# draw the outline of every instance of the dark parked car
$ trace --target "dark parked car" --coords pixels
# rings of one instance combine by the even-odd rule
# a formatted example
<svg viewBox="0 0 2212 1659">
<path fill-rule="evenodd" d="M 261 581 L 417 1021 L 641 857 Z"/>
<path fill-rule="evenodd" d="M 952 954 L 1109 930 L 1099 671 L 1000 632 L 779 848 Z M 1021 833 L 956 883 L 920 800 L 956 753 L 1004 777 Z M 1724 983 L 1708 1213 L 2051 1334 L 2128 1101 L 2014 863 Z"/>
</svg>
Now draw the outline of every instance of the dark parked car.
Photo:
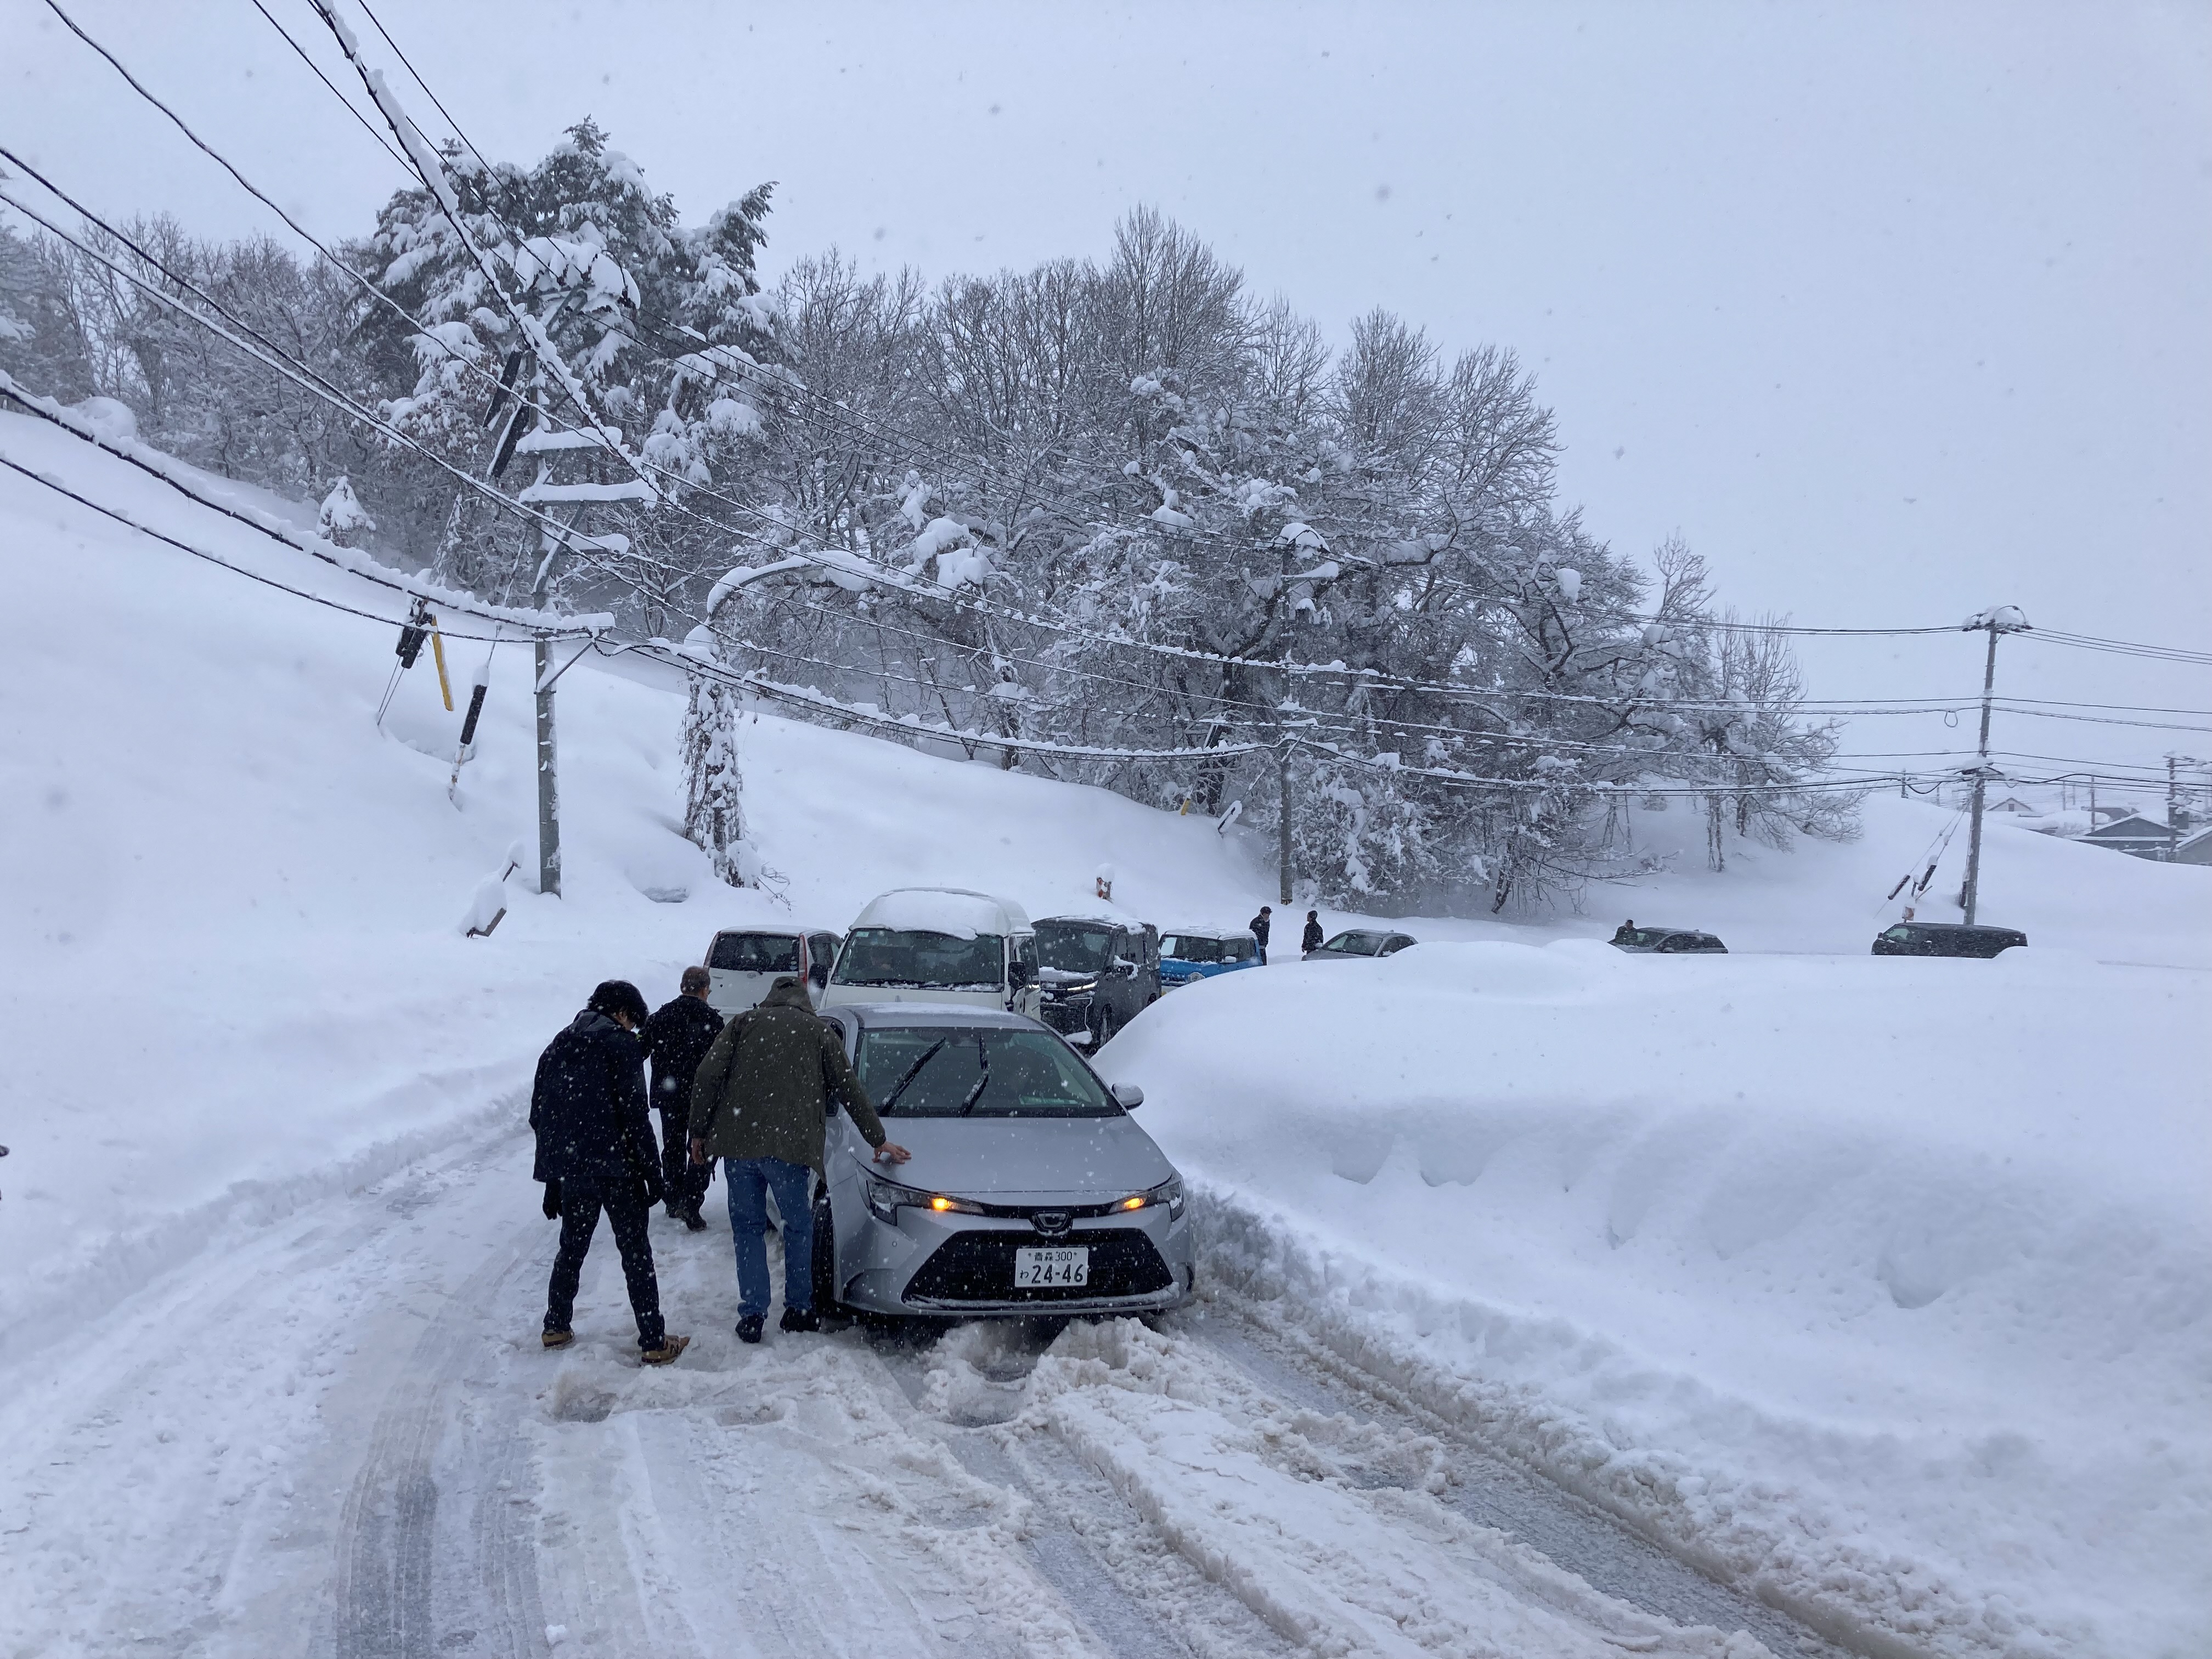
<svg viewBox="0 0 2212 1659">
<path fill-rule="evenodd" d="M 2025 933 L 2008 928 L 1957 923 L 1911 921 L 1895 924 L 1876 937 L 1872 945 L 1872 954 L 1990 958 L 2009 948 L 2028 945 Z"/>
<path fill-rule="evenodd" d="M 1630 953 L 1727 953 L 1727 946 L 1716 935 L 1695 930 L 1661 927 L 1642 927 L 1631 923 L 1620 927 L 1609 942 L 1616 948 Z"/>
<path fill-rule="evenodd" d="M 1034 923 L 1040 963 L 1040 983 L 1043 994 L 1040 1016 L 1043 1023 L 1094 1052 L 1160 994 L 1160 935 L 1154 927 L 1096 918 L 1054 917 Z"/>
<path fill-rule="evenodd" d="M 1410 935 L 1372 930 L 1346 930 L 1334 936 L 1315 949 L 1304 954 L 1303 960 L 1310 962 L 1389 957 L 1419 942 Z"/>
</svg>

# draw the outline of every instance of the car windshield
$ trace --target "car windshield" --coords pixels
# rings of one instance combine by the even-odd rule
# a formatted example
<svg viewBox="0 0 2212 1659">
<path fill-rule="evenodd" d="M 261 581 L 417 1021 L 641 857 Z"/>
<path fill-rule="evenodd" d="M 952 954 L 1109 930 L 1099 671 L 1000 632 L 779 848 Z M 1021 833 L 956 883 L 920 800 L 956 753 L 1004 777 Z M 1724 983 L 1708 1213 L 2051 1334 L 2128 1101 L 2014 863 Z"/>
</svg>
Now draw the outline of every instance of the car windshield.
<svg viewBox="0 0 2212 1659">
<path fill-rule="evenodd" d="M 1654 949 L 1669 936 L 1670 930 L 1661 928 L 1631 928 L 1625 926 L 1617 929 L 1613 943 Z"/>
<path fill-rule="evenodd" d="M 1122 1110 L 1060 1038 L 1042 1030 L 988 1027 L 899 1027 L 866 1030 L 860 1039 L 857 1069 L 863 1085 L 884 1117 L 1073 1117 L 1116 1115 Z"/>
<path fill-rule="evenodd" d="M 1042 964 L 1047 968 L 1067 972 L 1096 973 L 1109 966 L 1108 955 L 1113 930 L 1101 924 L 1043 921 L 1036 924 L 1036 935 Z"/>
<path fill-rule="evenodd" d="M 746 933 L 724 933 L 715 936 L 707 965 L 711 969 L 752 973 L 796 974 L 799 970 L 799 945 L 796 938 L 789 935 Z"/>
<path fill-rule="evenodd" d="M 1212 964 L 1235 959 L 1224 954 L 1231 942 L 1208 937 L 1170 934 L 1163 937 L 1160 947 L 1163 958 L 1201 964 Z"/>
<path fill-rule="evenodd" d="M 1317 948 L 1321 951 L 1332 953 L 1366 956 L 1376 955 L 1385 937 L 1374 933 L 1356 931 L 1340 933 Z"/>
<path fill-rule="evenodd" d="M 1002 987 L 1004 973 L 1004 941 L 1000 935 L 984 933 L 964 939 L 933 932 L 872 928 L 855 930 L 847 940 L 838 959 L 834 980 L 842 986 L 994 990 Z"/>
<path fill-rule="evenodd" d="M 1886 931 L 1882 937 L 1893 942 L 1909 942 L 1914 936 L 1912 929 L 1906 926 L 1900 924 L 1891 927 Z"/>
</svg>

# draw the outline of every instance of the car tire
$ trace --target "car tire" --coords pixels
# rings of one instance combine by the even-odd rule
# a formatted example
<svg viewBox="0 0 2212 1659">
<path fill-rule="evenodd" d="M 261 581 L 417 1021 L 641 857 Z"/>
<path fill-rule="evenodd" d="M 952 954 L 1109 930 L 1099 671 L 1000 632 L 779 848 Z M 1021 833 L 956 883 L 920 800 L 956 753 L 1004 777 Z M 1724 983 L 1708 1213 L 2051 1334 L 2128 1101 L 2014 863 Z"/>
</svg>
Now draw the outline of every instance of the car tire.
<svg viewBox="0 0 2212 1659">
<path fill-rule="evenodd" d="M 813 1234 L 811 1278 L 814 1308 L 818 1315 L 830 1317 L 845 1312 L 839 1298 L 833 1217 L 826 1192 L 817 1194 L 813 1202 Z"/>
</svg>

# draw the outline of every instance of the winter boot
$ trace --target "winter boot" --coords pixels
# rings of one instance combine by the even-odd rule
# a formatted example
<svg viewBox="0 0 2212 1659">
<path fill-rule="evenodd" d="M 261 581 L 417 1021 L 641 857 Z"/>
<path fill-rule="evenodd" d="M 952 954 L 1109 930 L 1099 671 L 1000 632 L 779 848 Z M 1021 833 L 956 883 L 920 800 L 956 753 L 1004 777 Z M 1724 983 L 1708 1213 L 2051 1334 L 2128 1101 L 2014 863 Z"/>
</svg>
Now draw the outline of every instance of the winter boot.
<svg viewBox="0 0 2212 1659">
<path fill-rule="evenodd" d="M 544 1347 L 549 1349 L 561 1348 L 571 1345 L 574 1340 L 573 1330 L 562 1330 L 546 1329 L 542 1332 L 541 1340 Z"/>
<path fill-rule="evenodd" d="M 818 1332 L 821 1328 L 821 1322 L 817 1313 L 812 1309 L 796 1309 L 787 1307 L 780 1322 L 780 1328 L 786 1333 L 805 1333 Z"/>
<path fill-rule="evenodd" d="M 762 1340 L 765 1321 L 763 1316 L 744 1316 L 738 1320 L 735 1328 L 736 1334 L 740 1341 L 748 1344 L 757 1344 Z"/>
<path fill-rule="evenodd" d="M 672 1364 L 688 1346 L 690 1340 L 688 1336 L 666 1335 L 659 1347 L 641 1350 L 641 1358 L 642 1364 L 656 1366 Z"/>
<path fill-rule="evenodd" d="M 689 1231 L 696 1232 L 708 1230 L 708 1224 L 703 1218 L 699 1207 L 694 1206 L 683 1213 L 681 1218 Z"/>
</svg>

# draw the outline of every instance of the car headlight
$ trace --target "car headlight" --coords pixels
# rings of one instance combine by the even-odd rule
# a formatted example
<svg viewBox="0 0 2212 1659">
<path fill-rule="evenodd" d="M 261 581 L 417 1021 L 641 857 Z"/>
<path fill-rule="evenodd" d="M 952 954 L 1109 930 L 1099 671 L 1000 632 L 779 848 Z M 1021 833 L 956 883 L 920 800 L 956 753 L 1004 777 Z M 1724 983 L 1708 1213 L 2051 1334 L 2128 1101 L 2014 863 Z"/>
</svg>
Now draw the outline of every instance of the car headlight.
<svg viewBox="0 0 2212 1659">
<path fill-rule="evenodd" d="M 864 1184 L 865 1200 L 871 1212 L 884 1222 L 896 1225 L 900 1207 L 912 1207 L 936 1212 L 985 1213 L 981 1206 L 970 1200 L 913 1188 L 883 1179 L 870 1173 Z"/>
<path fill-rule="evenodd" d="M 1171 1219 L 1180 1218 L 1184 1211 L 1186 1200 L 1183 1186 L 1179 1177 L 1172 1177 L 1166 1182 L 1146 1192 L 1132 1195 L 1118 1201 L 1115 1207 L 1117 1213 L 1165 1206 Z"/>
<path fill-rule="evenodd" d="M 1071 998 L 1089 995 L 1097 989 L 1097 981 L 1094 981 L 1060 984 L 1051 988 L 1052 994 L 1062 998 Z"/>
</svg>

